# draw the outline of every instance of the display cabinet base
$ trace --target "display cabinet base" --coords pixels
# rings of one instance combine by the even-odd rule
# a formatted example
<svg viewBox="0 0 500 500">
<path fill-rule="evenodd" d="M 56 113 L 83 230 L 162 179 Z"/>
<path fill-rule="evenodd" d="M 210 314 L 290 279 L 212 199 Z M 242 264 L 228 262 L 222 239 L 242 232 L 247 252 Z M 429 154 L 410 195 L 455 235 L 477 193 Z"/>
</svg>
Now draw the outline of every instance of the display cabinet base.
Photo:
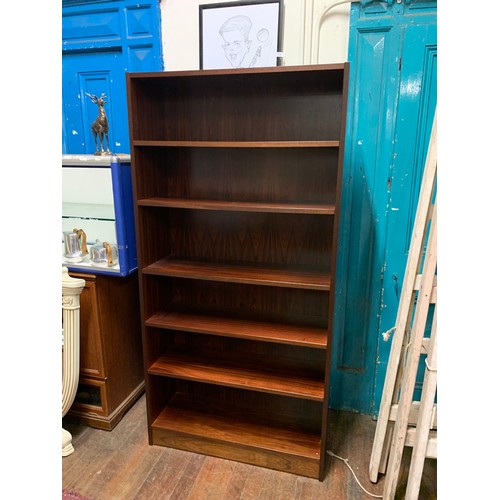
<svg viewBox="0 0 500 500">
<path fill-rule="evenodd" d="M 113 411 L 108 415 L 97 414 L 90 405 L 74 404 L 68 414 L 73 418 L 84 424 L 98 429 L 111 431 L 121 420 L 125 414 L 142 395 L 145 389 L 145 385 L 143 381 L 135 390 L 131 392 L 127 398 Z"/>
</svg>

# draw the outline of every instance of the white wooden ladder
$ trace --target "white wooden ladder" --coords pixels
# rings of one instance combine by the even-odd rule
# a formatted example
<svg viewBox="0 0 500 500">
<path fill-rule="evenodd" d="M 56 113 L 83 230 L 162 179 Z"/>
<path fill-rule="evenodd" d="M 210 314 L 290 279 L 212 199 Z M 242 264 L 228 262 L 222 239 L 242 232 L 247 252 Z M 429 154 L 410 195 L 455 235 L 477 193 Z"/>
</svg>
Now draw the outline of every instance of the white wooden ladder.
<svg viewBox="0 0 500 500">
<path fill-rule="evenodd" d="M 437 388 L 437 275 L 437 198 L 434 193 L 437 173 L 436 120 L 435 115 L 424 171 L 403 285 L 395 326 L 388 333 L 393 332 L 393 337 L 372 451 L 369 470 L 370 480 L 377 483 L 379 473 L 385 474 L 383 499 L 392 500 L 396 492 L 404 447 L 409 446 L 413 447 L 405 499 L 410 500 L 418 499 L 425 458 L 437 458 L 437 404 L 435 400 Z M 418 366 L 422 355 L 426 356 L 424 380 L 420 400 L 413 401 Z M 424 337 L 425 328 L 431 310 L 430 304 L 434 304 L 431 332 L 429 337 Z"/>
</svg>

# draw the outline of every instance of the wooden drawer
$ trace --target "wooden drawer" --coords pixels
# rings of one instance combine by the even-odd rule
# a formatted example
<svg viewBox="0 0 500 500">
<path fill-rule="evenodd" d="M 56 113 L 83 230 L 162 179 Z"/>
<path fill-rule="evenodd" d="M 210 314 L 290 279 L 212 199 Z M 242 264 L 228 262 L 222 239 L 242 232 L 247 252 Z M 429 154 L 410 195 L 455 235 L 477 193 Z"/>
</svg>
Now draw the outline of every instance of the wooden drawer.
<svg viewBox="0 0 500 500">
<path fill-rule="evenodd" d="M 106 387 L 106 382 L 93 379 L 89 379 L 80 377 L 76 398 L 71 409 L 82 411 L 90 414 L 105 415 L 108 413 Z"/>
</svg>

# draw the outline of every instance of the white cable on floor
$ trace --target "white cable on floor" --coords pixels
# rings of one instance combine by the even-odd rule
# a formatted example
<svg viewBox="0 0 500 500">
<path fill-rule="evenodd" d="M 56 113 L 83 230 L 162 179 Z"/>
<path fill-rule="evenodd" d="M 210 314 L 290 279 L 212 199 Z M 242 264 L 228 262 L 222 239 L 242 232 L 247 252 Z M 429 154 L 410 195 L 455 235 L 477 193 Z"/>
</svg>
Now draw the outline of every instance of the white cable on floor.
<svg viewBox="0 0 500 500">
<path fill-rule="evenodd" d="M 363 491 L 367 494 L 375 498 L 383 498 L 383 495 L 378 495 L 371 493 L 364 488 L 358 479 L 354 471 L 348 462 L 348 459 L 343 458 L 335 454 L 331 451 L 327 449 L 327 452 L 329 455 L 334 457 L 344 462 L 347 466 L 353 475 L 356 481 Z"/>
</svg>

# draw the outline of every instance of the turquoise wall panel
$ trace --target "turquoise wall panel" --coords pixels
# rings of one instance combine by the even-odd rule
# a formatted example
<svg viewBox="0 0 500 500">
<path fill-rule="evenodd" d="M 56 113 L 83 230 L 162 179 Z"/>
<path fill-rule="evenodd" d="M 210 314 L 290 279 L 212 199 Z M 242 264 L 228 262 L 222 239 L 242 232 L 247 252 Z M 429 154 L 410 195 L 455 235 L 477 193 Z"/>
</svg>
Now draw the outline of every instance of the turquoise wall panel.
<svg viewBox="0 0 500 500">
<path fill-rule="evenodd" d="M 436 2 L 413 2 L 408 0 L 404 3 L 388 2 L 366 2 L 352 5 L 348 60 L 351 64 L 344 169 L 344 191 L 340 225 L 334 336 L 332 360 L 330 407 L 377 414 L 390 344 L 382 342 L 382 333 L 392 327 L 396 318 L 398 301 L 395 295 L 388 298 L 388 289 L 392 294 L 396 280 L 404 276 L 408 247 L 400 244 L 410 235 L 436 99 L 435 77 L 436 53 Z"/>
</svg>

